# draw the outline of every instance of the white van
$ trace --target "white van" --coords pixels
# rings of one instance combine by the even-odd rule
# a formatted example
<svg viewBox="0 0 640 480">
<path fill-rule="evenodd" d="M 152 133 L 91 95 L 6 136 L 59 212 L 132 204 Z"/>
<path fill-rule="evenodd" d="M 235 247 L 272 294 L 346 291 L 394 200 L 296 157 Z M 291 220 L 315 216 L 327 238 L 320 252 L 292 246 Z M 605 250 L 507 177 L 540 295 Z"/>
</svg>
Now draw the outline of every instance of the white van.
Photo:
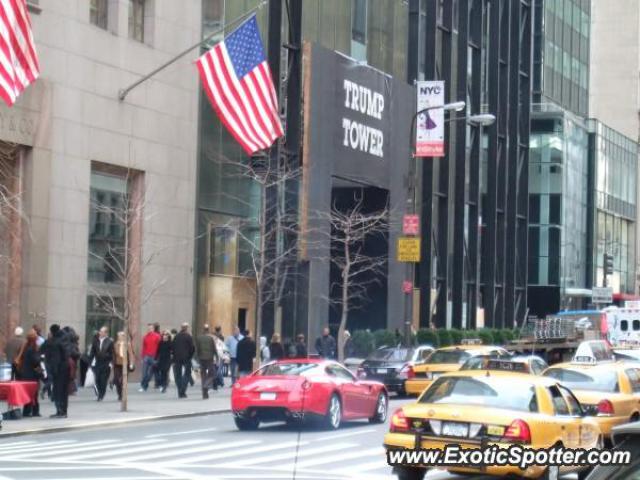
<svg viewBox="0 0 640 480">
<path fill-rule="evenodd" d="M 640 309 L 622 308 L 612 306 L 602 310 L 603 319 L 606 319 L 606 333 L 606 337 L 612 345 L 636 344 L 640 344 Z"/>
</svg>

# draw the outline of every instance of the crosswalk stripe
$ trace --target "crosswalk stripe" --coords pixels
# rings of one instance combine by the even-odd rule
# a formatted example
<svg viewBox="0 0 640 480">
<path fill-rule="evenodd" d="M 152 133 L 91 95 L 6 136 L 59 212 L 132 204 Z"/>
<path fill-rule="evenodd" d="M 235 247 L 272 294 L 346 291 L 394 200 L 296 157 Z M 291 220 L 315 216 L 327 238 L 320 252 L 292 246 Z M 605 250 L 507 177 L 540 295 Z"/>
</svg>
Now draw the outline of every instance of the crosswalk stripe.
<svg viewBox="0 0 640 480">
<path fill-rule="evenodd" d="M 187 431 L 175 432 L 171 433 L 167 433 L 148 435 L 144 438 L 161 438 L 169 436 L 173 436 L 189 434 L 206 432 L 217 431 L 219 430 L 216 428 L 206 428 L 208 429 L 203 429 Z"/>
<path fill-rule="evenodd" d="M 228 449 L 248 446 L 252 446 L 263 443 L 262 441 L 256 440 L 246 440 L 242 441 L 230 442 L 222 444 L 209 445 L 206 451 L 213 452 Z M 174 453 L 180 457 L 179 459 L 169 459 L 172 455 L 166 451 L 163 456 L 166 460 L 160 463 L 177 464 L 193 464 L 195 459 L 197 462 L 199 458 L 211 456 L 209 455 L 202 455 L 198 457 L 193 457 L 189 458 L 185 461 L 182 451 Z M 129 458 L 125 460 L 129 463 Z"/>
<path fill-rule="evenodd" d="M 101 440 L 87 443 L 78 443 L 74 441 L 64 444 L 60 444 L 53 446 L 38 447 L 38 446 L 31 447 L 26 451 L 15 451 L 11 452 L 11 458 L 26 458 L 35 456 L 42 457 L 59 454 L 60 452 L 75 451 L 78 449 L 89 448 L 99 445 L 101 449 L 111 443 L 113 443 L 117 440 Z"/>
<path fill-rule="evenodd" d="M 37 442 L 34 441 L 23 441 L 19 442 L 11 442 L 11 443 L 4 446 L 0 446 L 0 450 L 7 447 L 22 446 L 29 444 L 33 444 Z"/>
<path fill-rule="evenodd" d="M 158 440 L 147 440 L 138 442 L 142 446 L 131 448 L 119 448 L 121 445 L 114 445 L 115 450 L 93 453 L 86 455 L 72 456 L 70 458 L 76 461 L 80 460 L 84 461 L 92 459 L 96 459 L 103 461 L 121 456 L 126 459 L 129 454 L 142 452 L 152 450 L 167 448 L 175 449 L 182 446 L 186 446 L 201 442 L 201 440 L 190 440 L 181 442 L 169 443 Z"/>
<path fill-rule="evenodd" d="M 209 443 L 213 441 L 209 439 L 196 440 L 199 446 L 192 448 L 182 448 L 175 452 L 182 457 L 194 453 L 198 453 L 210 451 L 214 445 L 205 445 L 205 443 Z M 166 458 L 172 455 L 165 451 L 160 452 L 154 452 L 132 457 L 126 457 L 126 463 L 133 463 L 142 461 L 146 461 L 158 458 Z M 220 445 L 218 449 L 229 448 L 225 445 Z"/>
<path fill-rule="evenodd" d="M 342 467 L 336 470 L 333 470 L 333 472 L 338 473 L 343 473 L 349 475 L 356 473 L 374 470 L 387 468 L 391 468 L 386 462 L 386 461 L 383 455 L 381 458 L 375 461 Z"/>
<path fill-rule="evenodd" d="M 370 433 L 377 431 L 375 428 L 368 428 L 350 432 L 338 433 L 331 435 L 320 437 L 313 441 L 332 441 L 338 439 Z"/>
<path fill-rule="evenodd" d="M 88 452 L 102 451 L 107 457 L 112 451 L 103 449 L 107 448 L 116 448 L 120 449 L 124 447 L 134 447 L 138 445 L 149 445 L 149 440 L 142 440 L 130 442 L 122 442 L 119 440 L 111 440 L 106 440 L 99 442 L 95 442 L 74 446 L 69 453 L 70 454 L 69 459 L 72 460 L 83 458 L 84 454 Z M 53 459 L 50 455 L 54 454 L 55 455 L 61 453 L 57 451 L 55 452 L 48 452 L 41 458 L 48 459 Z M 67 455 L 66 449 L 64 450 L 65 456 Z M 37 455 L 39 452 L 35 451 Z M 42 457 L 39 454 L 38 457 Z"/>
<path fill-rule="evenodd" d="M 261 464 L 264 463 L 276 461 L 292 459 L 296 457 L 296 453 L 295 449 L 291 449 L 290 451 L 282 454 L 272 455 L 265 457 L 251 458 L 244 460 L 235 461 L 231 464 L 227 464 L 227 466 L 241 466 L 241 467 Z M 297 455 L 299 457 L 305 457 L 340 450 L 357 447 L 357 444 L 349 443 L 338 443 L 330 445 L 326 445 L 314 448 L 306 448 L 299 451 Z M 224 464 L 220 466 L 224 468 Z"/>
<path fill-rule="evenodd" d="M 258 453 L 268 452 L 288 448 L 292 448 L 296 446 L 298 442 L 292 441 L 290 442 L 286 442 L 253 448 L 248 452 L 244 450 L 233 451 L 231 452 L 227 451 L 214 454 L 207 454 L 190 458 L 185 462 L 182 463 L 186 464 L 193 464 L 198 462 L 221 459 L 225 459 L 233 457 L 249 455 L 253 456 Z M 308 444 L 310 442 L 300 442 L 301 446 Z M 262 441 L 256 441 L 256 443 L 262 443 Z"/>
<path fill-rule="evenodd" d="M 302 469 L 328 463 L 334 463 L 343 460 L 347 460 L 374 455 L 379 455 L 384 459 L 384 449 L 380 447 L 363 450 L 359 449 L 354 451 L 348 452 L 341 455 L 333 455 L 324 458 L 308 460 L 303 462 L 297 462 L 297 468 Z M 289 464 L 292 469 L 294 464 Z M 286 466 L 288 469 L 289 465 Z"/>
<path fill-rule="evenodd" d="M 24 444 L 20 445 L 16 444 L 11 444 L 10 446 L 0 447 L 0 453 L 8 452 L 22 449 L 23 448 L 45 448 L 48 446 L 60 445 L 65 444 L 71 444 L 75 441 L 67 440 L 59 441 L 47 443 L 40 444 L 34 443 L 28 445 Z"/>
</svg>

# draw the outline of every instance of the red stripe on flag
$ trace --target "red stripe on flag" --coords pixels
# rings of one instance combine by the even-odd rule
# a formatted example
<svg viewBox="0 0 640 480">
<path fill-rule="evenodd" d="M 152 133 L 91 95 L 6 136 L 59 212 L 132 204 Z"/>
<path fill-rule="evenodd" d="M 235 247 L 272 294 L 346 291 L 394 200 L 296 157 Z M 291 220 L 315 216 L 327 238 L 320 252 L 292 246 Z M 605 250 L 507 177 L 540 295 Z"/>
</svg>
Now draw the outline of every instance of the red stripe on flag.
<svg viewBox="0 0 640 480">
<path fill-rule="evenodd" d="M 228 119 L 229 117 L 223 112 L 222 107 L 216 98 L 216 93 L 212 89 L 212 84 L 210 83 L 205 70 L 204 62 L 207 62 L 207 67 L 209 64 L 207 56 L 210 54 L 206 53 L 196 64 L 201 76 L 201 80 L 211 104 L 221 121 L 232 135 L 245 151 L 250 152 L 253 150 L 253 146 L 249 145 L 245 140 L 243 136 L 239 134 L 237 130 L 233 127 Z M 213 76 L 213 72 L 209 73 Z"/>
</svg>

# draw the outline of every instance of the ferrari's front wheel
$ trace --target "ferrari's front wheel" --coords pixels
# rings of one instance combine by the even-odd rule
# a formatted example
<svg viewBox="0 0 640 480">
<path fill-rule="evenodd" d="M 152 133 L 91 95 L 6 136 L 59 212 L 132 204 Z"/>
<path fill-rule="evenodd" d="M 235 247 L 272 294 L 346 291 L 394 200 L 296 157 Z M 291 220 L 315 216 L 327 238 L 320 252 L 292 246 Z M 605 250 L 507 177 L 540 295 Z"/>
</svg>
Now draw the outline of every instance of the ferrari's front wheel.
<svg viewBox="0 0 640 480">
<path fill-rule="evenodd" d="M 370 423 L 383 423 L 386 421 L 388 412 L 388 403 L 387 396 L 381 392 L 378 397 L 378 398 L 373 416 L 369 418 Z"/>
<path fill-rule="evenodd" d="M 342 416 L 341 405 L 339 397 L 334 393 L 330 398 L 328 405 L 327 413 L 325 416 L 324 421 L 325 427 L 332 430 L 336 430 L 340 427 Z"/>
<path fill-rule="evenodd" d="M 398 480 L 423 480 L 425 477 L 427 472 L 426 469 L 414 467 L 397 466 L 399 467 L 395 467 L 394 472 L 397 476 Z"/>
<path fill-rule="evenodd" d="M 241 418 L 243 417 L 235 417 L 234 420 L 236 425 L 239 430 L 244 431 L 250 431 L 257 430 L 259 426 L 259 420 L 255 417 Z"/>
</svg>

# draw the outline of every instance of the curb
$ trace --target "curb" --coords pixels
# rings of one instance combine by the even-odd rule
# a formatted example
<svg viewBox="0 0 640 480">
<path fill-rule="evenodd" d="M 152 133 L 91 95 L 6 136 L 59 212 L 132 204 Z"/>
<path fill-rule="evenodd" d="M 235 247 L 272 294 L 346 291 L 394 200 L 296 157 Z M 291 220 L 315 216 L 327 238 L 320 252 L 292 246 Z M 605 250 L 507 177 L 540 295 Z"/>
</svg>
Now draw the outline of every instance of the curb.
<svg viewBox="0 0 640 480">
<path fill-rule="evenodd" d="M 226 408 L 224 409 L 212 410 L 200 412 L 183 413 L 177 414 L 140 417 L 107 421 L 85 423 L 58 427 L 47 427 L 3 433 L 0 430 L 0 439 L 4 438 L 22 436 L 36 434 L 41 434 L 58 433 L 75 430 L 89 429 L 99 427 L 119 426 L 127 424 L 142 423 L 160 420 L 171 420 L 201 416 L 214 415 L 230 413 L 231 409 Z"/>
</svg>

